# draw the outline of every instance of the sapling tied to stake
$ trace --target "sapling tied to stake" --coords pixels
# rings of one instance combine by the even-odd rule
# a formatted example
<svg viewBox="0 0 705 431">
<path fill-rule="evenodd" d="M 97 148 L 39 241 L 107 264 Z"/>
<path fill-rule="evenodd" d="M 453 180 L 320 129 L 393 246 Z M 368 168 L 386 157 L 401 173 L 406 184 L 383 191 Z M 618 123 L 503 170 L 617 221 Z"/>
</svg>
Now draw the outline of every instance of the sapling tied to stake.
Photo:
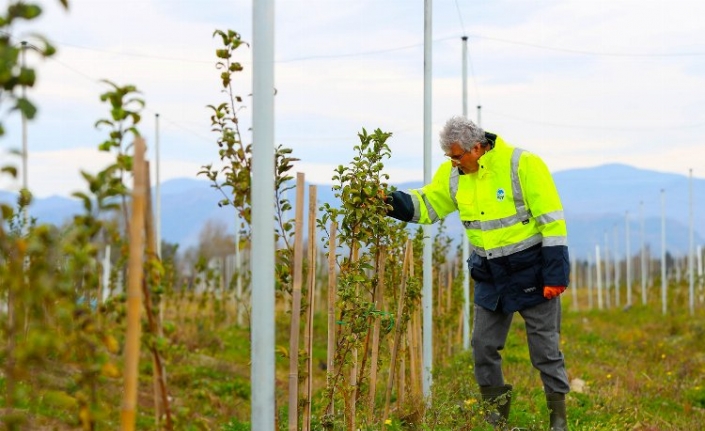
<svg viewBox="0 0 705 431">
<path fill-rule="evenodd" d="M 360 143 L 354 147 L 356 154 L 349 166 L 340 165 L 333 176 L 335 196 L 340 199 L 340 207 L 336 208 L 327 203 L 323 205 L 319 226 L 326 234 L 328 222 L 337 222 L 337 245 L 328 247 L 328 255 L 341 253 L 340 259 L 336 259 L 339 269 L 335 286 L 337 330 L 334 337 L 329 335 L 330 340 L 335 340 L 333 367 L 329 368 L 322 423 L 328 429 L 333 429 L 338 417 L 347 417 L 347 428 L 355 425 L 357 399 L 364 398 L 366 409 L 359 413 L 364 422 L 374 421 L 375 409 L 374 394 L 368 391 L 377 387 L 377 382 L 369 382 L 370 377 L 375 379 L 381 356 L 378 347 L 387 343 L 381 341 L 394 327 L 393 311 L 385 305 L 395 294 L 401 272 L 391 267 L 386 271 L 381 270 L 382 263 L 399 262 L 403 261 L 403 245 L 406 241 L 406 232 L 398 228 L 401 224 L 386 217 L 388 206 L 385 202 L 389 176 L 383 172 L 385 160 L 392 154 L 386 142 L 392 135 L 378 129 L 370 134 L 364 129 L 358 135 Z M 340 396 L 345 407 L 343 413 L 335 414 L 336 393 Z M 385 284 L 396 288 L 377 292 Z M 381 334 L 375 330 L 379 323 Z"/>
</svg>

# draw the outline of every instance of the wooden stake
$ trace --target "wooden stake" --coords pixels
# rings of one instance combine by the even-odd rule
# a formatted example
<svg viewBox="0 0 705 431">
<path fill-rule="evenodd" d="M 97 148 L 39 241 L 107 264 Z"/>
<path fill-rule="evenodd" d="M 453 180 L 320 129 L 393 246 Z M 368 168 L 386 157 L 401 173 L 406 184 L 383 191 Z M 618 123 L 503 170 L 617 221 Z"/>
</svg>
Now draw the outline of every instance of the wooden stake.
<svg viewBox="0 0 705 431">
<path fill-rule="evenodd" d="M 356 431 L 356 403 L 357 399 L 356 397 L 358 381 L 357 383 L 358 352 L 359 351 L 355 347 L 352 352 L 352 363 L 350 375 L 351 392 L 350 401 L 349 431 Z"/>
<path fill-rule="evenodd" d="M 423 398 L 422 388 L 423 366 L 423 346 L 422 342 L 423 338 L 422 331 L 423 322 L 422 309 L 419 305 L 416 310 L 414 324 L 415 338 L 416 346 L 415 351 L 417 367 L 417 392 L 414 397 L 418 400 Z"/>
<path fill-rule="evenodd" d="M 350 386 L 351 390 L 350 403 L 350 431 L 356 431 L 355 422 L 355 416 L 357 412 L 357 384 L 358 386 L 357 375 L 358 364 L 357 359 L 357 347 L 352 350 L 352 364 L 350 368 Z M 357 244 L 353 244 L 351 256 L 351 262 L 357 262 L 360 251 Z"/>
<path fill-rule="evenodd" d="M 420 379 L 419 372 L 420 364 L 416 352 L 418 345 L 416 330 L 416 323 L 417 315 L 416 311 L 413 311 L 407 324 L 409 361 L 409 370 L 410 392 L 412 401 L 420 391 Z"/>
<path fill-rule="evenodd" d="M 369 321 L 368 329 L 366 333 L 361 363 L 358 369 L 358 373 L 357 382 L 363 382 L 367 361 L 371 347 L 370 345 L 373 337 L 375 322 L 378 321 L 374 316 L 369 316 L 367 320 Z M 378 285 L 374 287 L 370 298 L 374 308 L 376 310 L 377 304 L 382 303 L 377 300 L 377 295 L 379 284 Z M 375 258 L 375 267 L 379 272 L 379 268 L 384 264 L 382 262 L 383 258 L 380 247 L 380 252 L 378 252 Z M 356 392 L 356 398 L 361 399 L 361 391 L 362 387 L 358 384 Z M 367 274 L 367 278 L 372 278 L 373 274 Z"/>
<path fill-rule="evenodd" d="M 15 404 L 17 403 L 15 391 L 18 381 L 18 375 L 16 367 L 17 359 L 16 343 L 17 337 L 17 322 L 22 308 L 22 304 L 15 295 L 15 293 L 27 288 L 24 275 L 26 272 L 24 253 L 18 249 L 16 253 L 9 253 L 8 259 L 2 263 L 8 267 L 9 273 L 20 274 L 24 274 L 20 277 L 10 277 L 9 282 L 3 280 L 3 287 L 7 289 L 7 298 L 6 302 L 7 314 L 7 320 L 5 332 L 5 336 L 7 340 L 5 349 L 5 360 L 3 364 L 5 383 L 5 394 L 3 415 L 10 415 L 14 412 Z M 0 244 L 7 241 L 7 235 L 4 230 L 1 222 L 0 224 Z"/>
<path fill-rule="evenodd" d="M 329 249 L 328 260 L 328 323 L 327 356 L 327 385 L 330 390 L 330 402 L 327 414 L 332 416 L 334 413 L 334 390 L 330 387 L 331 383 L 331 378 L 335 373 L 335 368 L 334 359 L 336 347 L 336 316 L 335 312 L 336 292 L 336 245 L 337 223 L 333 220 L 330 225 Z"/>
<path fill-rule="evenodd" d="M 166 422 L 165 426 L 167 430 L 172 430 L 173 426 L 168 398 L 166 382 L 166 374 L 161 356 L 154 342 L 151 342 L 150 347 L 153 359 L 153 372 L 154 396 L 156 423 L 159 430 L 161 423 L 163 417 Z M 145 251 L 148 261 L 148 271 L 153 262 L 159 262 L 159 257 L 156 251 L 156 236 L 154 228 L 154 221 L 151 202 L 151 189 L 147 183 L 146 190 L 145 230 L 146 238 Z M 151 333 L 155 338 L 162 335 L 160 321 L 153 311 L 151 297 L 151 290 L 146 278 L 142 282 L 146 316 L 147 316 L 149 328 Z M 148 180 L 150 177 L 149 162 L 145 162 L 145 175 Z"/>
<path fill-rule="evenodd" d="M 401 339 L 399 344 L 400 354 L 398 355 L 399 359 L 399 368 L 397 390 L 397 406 L 399 410 L 403 406 L 405 402 L 406 388 L 406 362 L 405 360 L 408 350 L 406 346 L 408 337 L 408 332 L 400 329 L 402 332 Z"/>
<path fill-rule="evenodd" d="M 461 308 L 461 310 L 459 313 L 458 321 L 457 326 L 458 324 L 457 329 L 455 337 L 455 345 L 459 347 L 462 343 L 462 336 L 464 324 L 464 312 Z"/>
<path fill-rule="evenodd" d="M 379 341 L 381 325 L 381 316 L 376 316 L 374 323 L 372 338 L 372 345 L 369 384 L 369 404 L 368 406 L 370 419 L 374 417 L 375 395 L 376 395 L 379 347 Z M 385 283 L 385 275 L 386 249 L 381 246 L 379 260 L 380 258 L 378 273 L 378 282 L 375 294 L 374 309 L 379 311 L 383 311 L 383 303 Z M 392 361 L 392 369 L 394 366 L 394 361 Z"/>
<path fill-rule="evenodd" d="M 382 423 L 385 423 L 388 417 L 391 394 L 394 383 L 397 358 L 399 348 L 402 334 L 402 328 L 400 324 L 403 314 L 406 291 L 407 277 L 411 250 L 413 245 L 411 240 L 407 240 L 402 269 L 402 275 L 400 291 L 398 299 L 396 318 L 395 336 L 390 361 L 390 368 L 385 396 L 385 402 Z M 402 385 L 398 387 L 399 394 L 403 391 Z"/>
<path fill-rule="evenodd" d="M 436 277 L 439 277 L 436 281 L 438 284 L 438 293 L 436 303 L 436 315 L 439 317 L 443 315 L 443 283 L 441 280 L 443 275 L 441 269 L 443 268 L 437 268 L 436 271 Z"/>
<path fill-rule="evenodd" d="M 317 312 L 324 312 L 325 303 L 322 302 L 322 296 L 323 285 L 316 283 L 314 294 L 315 298 L 316 309 L 314 309 L 314 313 Z M 318 246 L 316 246 L 316 254 L 314 257 L 316 264 L 315 266 L 316 270 L 314 273 L 314 278 L 318 279 L 319 272 L 323 265 L 322 259 L 323 255 L 320 251 Z"/>
<path fill-rule="evenodd" d="M 452 268 L 450 261 L 447 265 L 447 279 L 446 300 L 447 298 L 446 307 L 446 311 L 449 315 L 451 310 L 452 288 L 453 279 Z M 451 358 L 453 341 L 452 332 L 453 334 L 452 325 L 450 319 L 448 319 L 447 338 L 447 351 L 446 349 L 447 358 Z"/>
<path fill-rule="evenodd" d="M 298 431 L 298 354 L 299 344 L 300 322 L 303 248 L 303 217 L 304 195 L 304 173 L 297 173 L 296 192 L 295 236 L 294 247 L 294 272 L 293 276 L 291 320 L 289 357 L 290 361 L 289 380 L 289 398 L 288 427 L 289 431 Z"/>
<path fill-rule="evenodd" d="M 313 353 L 313 321 L 315 308 L 316 272 L 316 259 L 317 255 L 316 238 L 316 201 L 317 189 L 315 185 L 309 185 L 309 218 L 308 253 L 309 268 L 308 272 L 307 311 L 307 326 L 305 334 L 306 363 L 307 375 L 305 382 L 304 393 L 304 403 L 302 431 L 309 431 L 311 424 L 311 414 L 313 375 L 312 357 Z"/>
<path fill-rule="evenodd" d="M 132 194 L 132 212 L 129 233 L 128 286 L 127 295 L 127 326 L 125 344 L 125 361 L 123 402 L 121 416 L 121 431 L 133 431 L 135 427 L 139 365 L 141 322 L 142 292 L 144 240 L 143 236 L 146 180 L 145 169 L 145 141 L 139 137 L 134 141 L 134 161 L 133 165 L 134 183 Z"/>
<path fill-rule="evenodd" d="M 411 316 L 409 323 L 409 330 L 410 338 L 409 343 L 411 395 L 413 400 L 419 400 L 423 399 L 422 394 L 422 368 L 423 364 L 422 360 L 421 339 L 421 308 L 418 304 Z M 413 248 L 410 255 L 409 277 L 414 277 Z"/>
</svg>

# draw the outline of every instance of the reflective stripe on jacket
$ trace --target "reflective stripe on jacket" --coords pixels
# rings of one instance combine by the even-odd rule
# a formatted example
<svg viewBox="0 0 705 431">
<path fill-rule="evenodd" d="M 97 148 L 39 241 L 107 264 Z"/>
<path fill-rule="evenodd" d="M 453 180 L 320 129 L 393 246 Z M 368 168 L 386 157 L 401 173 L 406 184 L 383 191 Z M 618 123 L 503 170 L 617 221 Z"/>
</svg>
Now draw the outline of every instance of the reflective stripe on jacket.
<svg viewBox="0 0 705 431">
<path fill-rule="evenodd" d="M 494 141 L 494 147 L 479 159 L 480 167 L 478 173 L 464 174 L 449 161 L 442 164 L 435 174 L 432 182 L 419 189 L 393 193 L 391 216 L 407 221 L 424 224 L 434 223 L 454 211 L 458 210 L 473 252 L 469 261 L 472 278 L 476 281 L 475 303 L 494 311 L 499 305 L 504 312 L 516 311 L 544 302 L 543 286 L 567 286 L 570 268 L 567 247 L 567 232 L 561 202 L 551 175 L 543 161 L 537 155 L 510 146 L 499 137 L 488 133 L 488 138 Z"/>
</svg>

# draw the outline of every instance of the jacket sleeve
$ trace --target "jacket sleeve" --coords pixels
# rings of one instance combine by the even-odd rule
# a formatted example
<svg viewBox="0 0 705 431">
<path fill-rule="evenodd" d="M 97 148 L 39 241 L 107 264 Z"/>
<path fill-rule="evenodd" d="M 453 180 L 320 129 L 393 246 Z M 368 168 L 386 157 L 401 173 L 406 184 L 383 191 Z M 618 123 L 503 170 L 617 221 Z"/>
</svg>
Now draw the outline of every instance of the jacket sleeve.
<svg viewBox="0 0 705 431">
<path fill-rule="evenodd" d="M 433 224 L 458 208 L 450 195 L 450 185 L 449 181 L 451 165 L 448 161 L 439 168 L 431 182 L 419 189 L 414 189 L 406 191 L 396 191 L 391 193 L 386 202 L 394 208 L 386 214 L 389 216 L 407 222 L 422 224 Z"/>
<path fill-rule="evenodd" d="M 525 198 L 528 208 L 536 222 L 538 229 L 542 236 L 543 276 L 545 286 L 568 286 L 570 273 L 570 264 L 568 250 L 567 231 L 562 204 L 556 187 L 552 177 L 545 163 L 536 155 L 528 153 L 523 156 L 520 166 L 520 175 L 525 191 Z"/>
<path fill-rule="evenodd" d="M 542 273 L 545 286 L 564 286 L 568 288 L 570 276 L 570 263 L 568 250 L 568 246 L 542 246 L 542 252 L 543 264 Z"/>
<path fill-rule="evenodd" d="M 392 206 L 392 210 L 387 211 L 387 215 L 401 221 L 408 222 L 412 220 L 414 213 L 414 209 L 411 195 L 403 191 L 394 191 L 387 197 L 385 201 L 387 204 Z"/>
</svg>

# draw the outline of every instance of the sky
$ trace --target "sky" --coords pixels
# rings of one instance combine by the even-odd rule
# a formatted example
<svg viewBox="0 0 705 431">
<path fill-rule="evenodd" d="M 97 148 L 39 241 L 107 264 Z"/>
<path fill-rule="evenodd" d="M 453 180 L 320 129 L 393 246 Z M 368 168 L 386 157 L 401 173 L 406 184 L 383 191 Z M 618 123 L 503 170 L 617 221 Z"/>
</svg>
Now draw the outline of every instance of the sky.
<svg viewBox="0 0 705 431">
<path fill-rule="evenodd" d="M 462 114 L 462 36 L 468 36 L 467 93 L 468 116 L 512 144 L 539 154 L 553 172 L 616 163 L 652 170 L 705 178 L 705 135 L 705 2 L 682 0 L 472 0 L 434 0 L 432 7 L 432 132 L 433 170 L 444 160 L 437 142 L 438 131 L 449 117 Z M 157 136 L 160 150 L 160 180 L 195 178 L 202 165 L 218 164 L 217 134 L 211 132 L 208 106 L 227 101 L 221 92 L 215 54 L 221 40 L 213 37 L 214 30 L 236 30 L 246 42 L 252 39 L 252 0 L 71 0 L 68 12 L 60 8 L 58 0 L 37 1 L 45 10 L 39 19 L 12 29 L 13 39 L 33 42 L 32 32 L 46 36 L 59 50 L 53 58 L 41 59 L 28 50 L 27 62 L 37 70 L 37 83 L 27 94 L 40 107 L 37 117 L 28 124 L 28 187 L 36 196 L 67 195 L 86 188 L 79 171 L 99 172 L 113 157 L 97 151 L 108 130 L 94 128 L 95 121 L 108 116 L 108 107 L 98 97 L 110 88 L 101 80 L 137 86 L 146 104 L 139 128 L 149 147 L 148 157 L 154 161 Z M 275 144 L 290 148 L 298 159 L 293 170 L 305 173 L 308 182 L 331 185 L 334 167 L 351 162 L 358 131 L 380 129 L 394 134 L 388 142 L 393 155 L 384 165 L 392 183 L 423 180 L 423 72 L 424 2 L 405 0 L 275 0 Z M 245 71 L 235 77 L 235 90 L 245 100 L 239 115 L 246 143 L 251 143 L 251 46 L 237 50 Z M 20 165 L 20 159 L 9 152 L 22 149 L 21 119 L 3 106 L 0 114 L 7 133 L 0 141 L 0 162 Z M 0 178 L 0 189 L 17 191 L 21 182 Z"/>
</svg>

